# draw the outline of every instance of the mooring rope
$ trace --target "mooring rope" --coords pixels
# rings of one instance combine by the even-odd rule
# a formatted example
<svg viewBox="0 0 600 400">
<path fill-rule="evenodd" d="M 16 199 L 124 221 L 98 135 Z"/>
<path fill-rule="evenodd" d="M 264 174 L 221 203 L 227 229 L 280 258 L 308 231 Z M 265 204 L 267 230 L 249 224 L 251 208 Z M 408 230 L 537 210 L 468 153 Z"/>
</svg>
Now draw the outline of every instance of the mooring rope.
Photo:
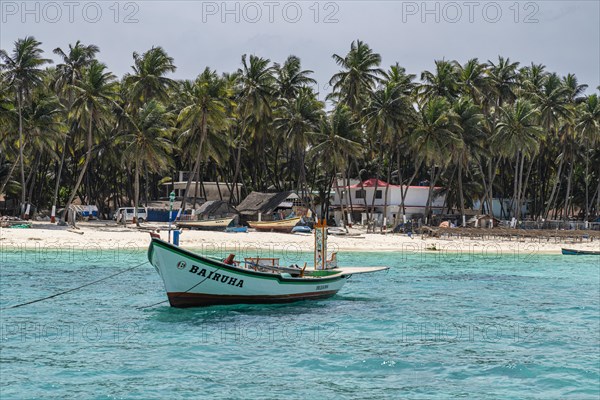
<svg viewBox="0 0 600 400">
<path fill-rule="evenodd" d="M 195 288 L 201 284 L 209 278 L 212 274 L 208 273 L 210 274 L 204 278 L 204 279 L 197 283 L 193 286 L 185 291 L 180 293 L 179 295 L 173 296 L 173 298 L 176 298 L 183 294 L 187 293 Z M 157 305 L 165 303 L 169 301 L 169 299 L 165 300 L 163 300 L 159 302 L 146 306 L 135 307 L 137 308 L 135 309 L 144 309 L 153 307 Z M 215 270 L 211 271 L 212 273 L 216 272 L 219 268 L 215 269 Z"/>
<path fill-rule="evenodd" d="M 16 308 L 32 304 L 53 298 L 93 285 L 109 279 L 122 274 L 128 272 L 145 264 L 149 261 L 145 261 L 141 263 L 134 266 L 118 272 L 108 276 L 86 284 L 73 288 L 48 296 L 42 298 L 19 304 L 8 307 L 2 308 L 0 310 L 4 310 Z"/>
</svg>

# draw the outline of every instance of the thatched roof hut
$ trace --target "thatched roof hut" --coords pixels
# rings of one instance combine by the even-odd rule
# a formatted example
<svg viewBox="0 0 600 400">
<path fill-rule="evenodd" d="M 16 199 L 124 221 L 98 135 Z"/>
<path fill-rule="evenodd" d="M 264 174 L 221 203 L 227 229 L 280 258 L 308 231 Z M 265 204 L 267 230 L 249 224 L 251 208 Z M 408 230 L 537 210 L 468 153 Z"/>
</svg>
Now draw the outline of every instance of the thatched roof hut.
<svg viewBox="0 0 600 400">
<path fill-rule="evenodd" d="M 293 201 L 299 197 L 296 194 L 290 191 L 275 193 L 270 193 L 252 192 L 237 206 L 237 210 L 244 219 L 249 220 L 254 220 L 258 219 L 258 214 L 260 213 L 268 218 L 261 218 L 264 220 L 269 220 L 268 216 L 280 209 L 291 209 L 293 205 Z"/>
<path fill-rule="evenodd" d="M 238 215 L 238 211 L 226 201 L 215 200 L 213 201 L 208 201 L 202 204 L 196 212 L 200 220 L 204 219 L 223 218 Z"/>
</svg>

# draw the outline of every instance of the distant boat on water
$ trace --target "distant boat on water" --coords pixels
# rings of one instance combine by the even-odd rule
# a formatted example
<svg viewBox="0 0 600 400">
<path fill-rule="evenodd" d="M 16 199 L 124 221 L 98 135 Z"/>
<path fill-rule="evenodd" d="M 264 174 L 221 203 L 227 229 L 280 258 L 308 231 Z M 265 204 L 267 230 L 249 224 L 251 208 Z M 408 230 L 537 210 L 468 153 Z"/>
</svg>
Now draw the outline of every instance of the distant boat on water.
<svg viewBox="0 0 600 400">
<path fill-rule="evenodd" d="M 600 251 L 581 250 L 573 249 L 562 248 L 561 250 L 563 255 L 600 255 Z"/>
</svg>

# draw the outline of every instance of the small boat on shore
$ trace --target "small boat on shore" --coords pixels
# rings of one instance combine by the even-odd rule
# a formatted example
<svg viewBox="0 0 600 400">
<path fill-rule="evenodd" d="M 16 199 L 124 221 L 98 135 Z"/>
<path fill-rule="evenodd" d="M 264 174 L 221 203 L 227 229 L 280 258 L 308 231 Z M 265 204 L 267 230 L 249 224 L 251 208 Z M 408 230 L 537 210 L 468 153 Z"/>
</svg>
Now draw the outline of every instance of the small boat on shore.
<svg viewBox="0 0 600 400">
<path fill-rule="evenodd" d="M 248 232 L 248 227 L 242 226 L 230 226 L 225 229 L 225 232 L 232 233 L 244 233 Z"/>
<path fill-rule="evenodd" d="M 234 217 L 230 217 L 226 218 L 210 220 L 190 221 L 180 221 L 175 224 L 179 228 L 184 228 L 200 230 L 218 231 L 222 231 L 226 229 L 230 225 L 234 219 Z"/>
<path fill-rule="evenodd" d="M 301 219 L 301 217 L 296 217 L 292 218 L 280 220 L 268 221 L 252 221 L 248 222 L 249 226 L 259 231 L 268 232 L 273 232 L 290 233 L 294 227 Z"/>
<path fill-rule="evenodd" d="M 292 228 L 292 233 L 301 233 L 310 234 L 312 231 L 310 227 L 308 226 L 301 225 L 297 225 Z"/>
<path fill-rule="evenodd" d="M 151 234 L 152 238 L 148 251 L 148 259 L 162 278 L 169 302 L 172 307 L 189 307 L 247 303 L 283 303 L 304 300 L 324 299 L 333 296 L 340 290 L 351 275 L 385 270 L 389 267 L 338 267 L 335 253 L 327 261 L 327 236 L 325 224 L 315 230 L 315 243 L 314 268 L 307 268 L 307 262 L 301 267 L 297 265 L 279 266 L 279 258 L 246 258 L 237 262 L 233 253 L 224 259 L 200 255 L 157 238 L 157 234 Z"/>
<path fill-rule="evenodd" d="M 600 255 L 600 251 L 581 250 L 573 249 L 561 248 L 562 254 L 565 255 Z"/>
</svg>

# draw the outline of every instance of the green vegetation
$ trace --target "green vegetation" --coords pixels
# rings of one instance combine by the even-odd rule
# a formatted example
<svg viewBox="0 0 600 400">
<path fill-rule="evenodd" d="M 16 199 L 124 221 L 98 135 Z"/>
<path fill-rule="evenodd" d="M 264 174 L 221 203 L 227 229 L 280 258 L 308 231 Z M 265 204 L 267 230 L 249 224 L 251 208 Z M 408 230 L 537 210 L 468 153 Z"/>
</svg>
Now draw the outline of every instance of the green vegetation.
<svg viewBox="0 0 600 400">
<path fill-rule="evenodd" d="M 586 89 L 573 74 L 561 77 L 537 63 L 526 67 L 503 57 L 485 63 L 473 58 L 464 63 L 437 59 L 434 70 L 421 73 L 420 82 L 397 63 L 386 69 L 381 67 L 381 56 L 362 41 L 354 41 L 346 55 L 332 55 L 340 70 L 330 80 L 331 93 L 317 93 L 311 70 L 304 70 L 298 57 L 291 56 L 281 64 L 253 55 L 242 55 L 239 70 L 221 74 L 206 67 L 194 81 L 176 81 L 167 76 L 176 70 L 175 61 L 160 46 L 133 55 L 132 71 L 119 80 L 98 60 L 99 48 L 77 42 L 66 50 L 53 50 L 62 59 L 54 68 L 43 55 L 40 42 L 29 36 L 14 43 L 14 49 L 0 50 L 0 192 L 10 199 L 48 210 L 54 205 L 68 206 L 76 196 L 97 205 L 103 214 L 125 202 L 137 204 L 165 195 L 159 184 L 170 180 L 178 170 L 192 171 L 205 180 L 231 183 L 236 204 L 251 190 L 296 190 L 309 203 L 327 205 L 334 179 L 377 178 L 396 184 L 429 181 L 430 203 L 436 185 L 446 188 L 447 208 L 463 213 L 479 198 L 484 207 L 495 197 L 512 198 L 512 214 L 519 214 L 520 203 L 528 199 L 531 218 L 596 218 L 600 210 L 600 104 L 597 93 L 584 94 Z M 188 184 L 187 194 L 199 193 Z M 366 207 L 375 199 L 363 199 Z"/>
</svg>

